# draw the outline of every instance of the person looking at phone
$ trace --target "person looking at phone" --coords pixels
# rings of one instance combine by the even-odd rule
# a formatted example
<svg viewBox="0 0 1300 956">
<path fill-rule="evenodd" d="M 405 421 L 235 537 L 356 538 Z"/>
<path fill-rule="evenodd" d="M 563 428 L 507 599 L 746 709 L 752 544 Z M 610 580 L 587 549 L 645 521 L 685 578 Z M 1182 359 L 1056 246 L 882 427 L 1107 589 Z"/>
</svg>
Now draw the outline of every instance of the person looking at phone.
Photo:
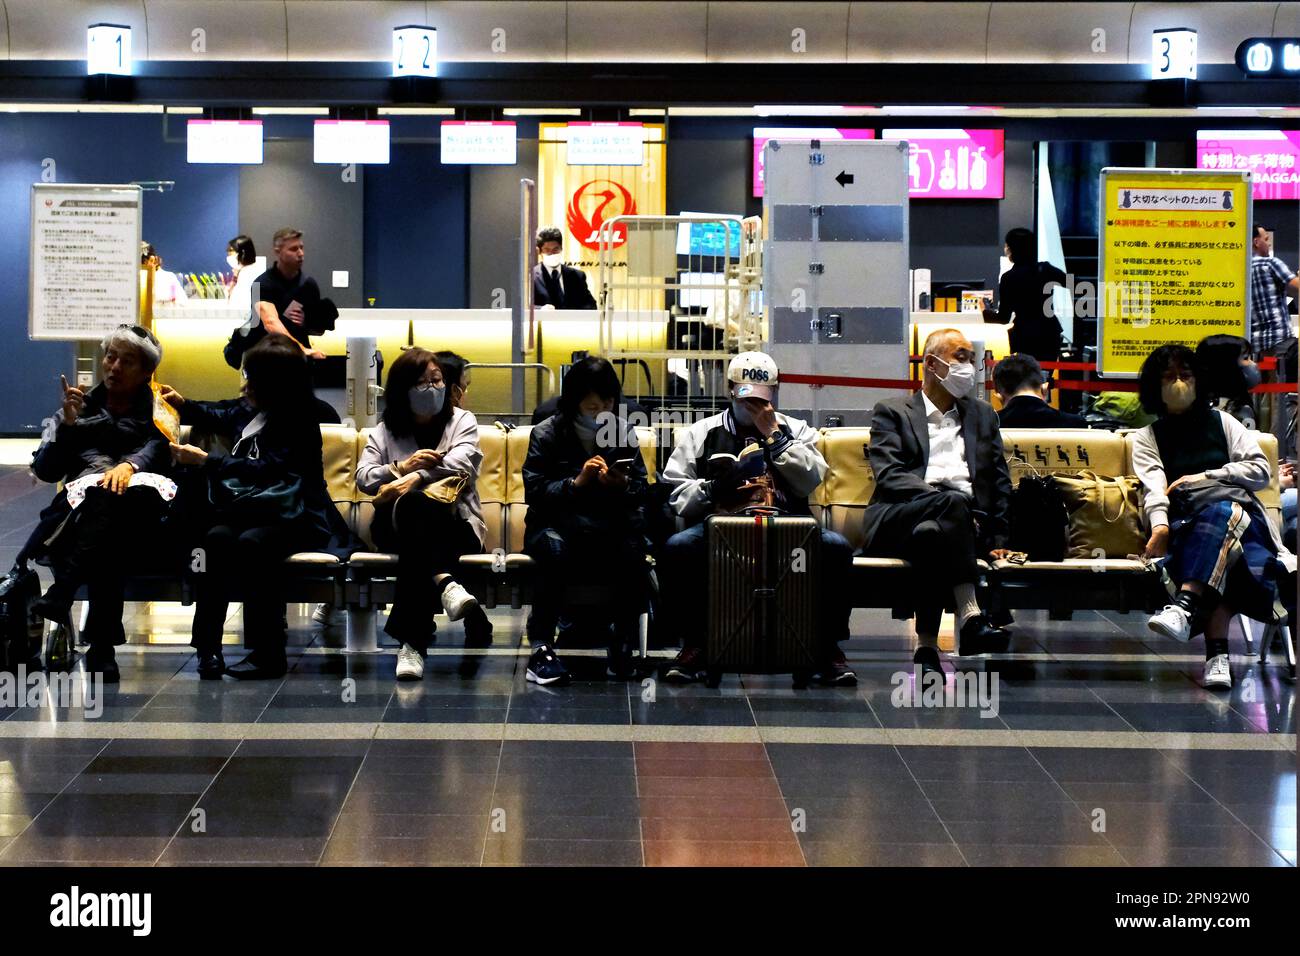
<svg viewBox="0 0 1300 956">
<path fill-rule="evenodd" d="M 614 413 L 622 393 L 617 374 L 606 358 L 588 357 L 575 364 L 564 377 L 557 413 L 532 429 L 522 474 L 527 506 L 524 551 L 536 561 L 535 599 L 527 631 L 532 649 L 526 679 L 543 685 L 566 681 L 569 673 L 552 648 L 559 615 L 610 630 L 608 674 L 618 680 L 632 676 L 630 647 L 637 634 L 637 622 L 647 603 L 647 509 L 653 501 L 635 430 Z M 594 589 L 595 606 L 573 600 L 583 588 Z"/>
<path fill-rule="evenodd" d="M 395 601 L 384 630 L 400 642 L 396 675 L 399 680 L 422 680 L 426 653 L 435 630 L 434 615 L 439 600 L 451 621 L 463 620 L 468 644 L 483 646 L 490 642 L 492 627 L 476 598 L 455 579 L 462 555 L 481 553 L 486 530 L 476 484 L 482 458 L 476 417 L 453 402 L 460 389 L 463 365 L 448 359 L 444 366 L 428 349 L 412 348 L 397 357 L 388 373 L 383 421 L 371 430 L 356 471 L 356 484 L 363 493 L 376 496 L 371 530 L 377 549 L 398 554 Z M 422 493 L 434 483 L 463 476 L 464 484 L 451 504 Z"/>
<path fill-rule="evenodd" d="M 34 559 L 50 564 L 55 581 L 34 607 L 46 619 L 67 628 L 77 588 L 88 584 L 90 612 L 83 637 L 90 646 L 85 660 L 88 671 L 101 673 L 107 682 L 116 682 L 119 676 L 114 647 L 126 642 L 122 624 L 124 574 L 145 558 L 158 537 L 167 504 L 156 487 L 131 481 L 137 473 L 166 474 L 169 470 L 168 440 L 154 424 L 151 378 L 163 355 L 157 337 L 143 327 L 123 325 L 103 338 L 102 382 L 92 388 L 75 387 L 60 375 L 61 407 L 48 425 L 32 462 L 32 471 L 39 480 L 65 484 L 42 514 L 18 561 Z M 83 477 L 93 482 L 74 506 L 67 484 Z"/>
<path fill-rule="evenodd" d="M 820 485 L 829 467 L 816 445 L 816 432 L 808 423 L 777 413 L 779 370 L 774 360 L 763 352 L 749 351 L 734 356 L 728 368 L 732 403 L 722 413 L 692 424 L 678 440 L 662 480 L 673 488 L 668 504 L 690 527 L 669 537 L 657 566 L 670 629 L 683 635 L 683 649 L 665 673 L 665 679 L 686 684 L 700 679 L 707 669 L 703 630 L 706 621 L 705 586 L 708 577 L 705 520 L 715 513 L 735 513 L 750 504 L 764 504 L 789 515 L 811 515 L 807 497 Z M 822 528 L 822 623 L 825 663 L 813 680 L 832 686 L 855 686 L 856 678 L 837 643 L 847 638 L 850 607 L 846 596 L 853 549 L 845 537 Z M 750 445 L 758 450 L 744 453 Z"/>
</svg>

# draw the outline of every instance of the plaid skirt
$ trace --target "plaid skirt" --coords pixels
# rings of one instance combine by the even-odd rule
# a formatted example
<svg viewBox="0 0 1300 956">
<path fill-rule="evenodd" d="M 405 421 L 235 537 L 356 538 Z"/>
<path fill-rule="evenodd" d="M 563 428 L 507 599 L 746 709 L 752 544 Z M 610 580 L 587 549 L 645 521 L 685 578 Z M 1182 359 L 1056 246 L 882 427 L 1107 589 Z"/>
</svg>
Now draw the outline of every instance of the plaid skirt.
<svg viewBox="0 0 1300 956">
<path fill-rule="evenodd" d="M 1169 554 L 1162 567 L 1162 579 L 1172 597 L 1185 581 L 1199 582 L 1214 590 L 1232 610 L 1262 622 L 1284 622 L 1287 615 L 1287 605 L 1295 601 L 1294 577 L 1280 561 L 1265 515 L 1231 501 L 1219 501 L 1190 516 L 1171 521 Z"/>
</svg>

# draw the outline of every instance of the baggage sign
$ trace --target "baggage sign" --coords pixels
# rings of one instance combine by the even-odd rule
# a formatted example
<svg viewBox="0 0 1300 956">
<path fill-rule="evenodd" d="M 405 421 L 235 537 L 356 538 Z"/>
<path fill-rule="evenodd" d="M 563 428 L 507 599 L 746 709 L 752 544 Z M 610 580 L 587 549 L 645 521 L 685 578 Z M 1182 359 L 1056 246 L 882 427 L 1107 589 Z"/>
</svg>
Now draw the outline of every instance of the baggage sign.
<svg viewBox="0 0 1300 956">
<path fill-rule="evenodd" d="M 1178 343 L 1193 347 L 1209 334 L 1229 334 L 1249 337 L 1249 267 L 1252 227 L 1250 171 L 1221 171 L 1103 168 L 1099 196 L 1099 210 L 1098 369 L 1103 374 L 1123 378 L 1135 378 L 1146 356 L 1159 345 Z"/>
</svg>

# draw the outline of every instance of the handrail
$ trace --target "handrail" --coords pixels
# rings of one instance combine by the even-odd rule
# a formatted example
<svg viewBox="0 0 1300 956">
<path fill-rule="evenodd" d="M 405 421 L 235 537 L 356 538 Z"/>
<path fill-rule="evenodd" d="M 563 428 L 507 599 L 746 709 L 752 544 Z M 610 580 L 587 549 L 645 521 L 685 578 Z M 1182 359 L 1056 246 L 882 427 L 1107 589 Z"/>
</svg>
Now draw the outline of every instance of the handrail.
<svg viewBox="0 0 1300 956">
<path fill-rule="evenodd" d="M 533 368 L 546 371 L 548 378 L 548 396 L 555 394 L 555 373 L 553 369 L 544 363 L 532 362 L 517 362 L 485 363 L 469 362 L 466 368 L 521 369 Z"/>
</svg>

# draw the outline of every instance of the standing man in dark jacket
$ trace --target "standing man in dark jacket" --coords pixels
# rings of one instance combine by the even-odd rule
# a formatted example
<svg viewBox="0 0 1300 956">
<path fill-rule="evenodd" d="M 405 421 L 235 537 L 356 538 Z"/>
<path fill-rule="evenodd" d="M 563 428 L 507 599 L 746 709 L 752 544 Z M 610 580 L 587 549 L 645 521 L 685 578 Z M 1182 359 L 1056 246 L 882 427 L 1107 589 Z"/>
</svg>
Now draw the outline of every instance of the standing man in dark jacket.
<svg viewBox="0 0 1300 956">
<path fill-rule="evenodd" d="M 635 431 L 614 413 L 621 395 L 617 374 L 607 360 L 590 356 L 575 364 L 564 378 L 558 413 L 533 428 L 522 473 L 527 506 L 524 551 L 537 562 L 534 603 L 527 630 L 532 650 L 526 679 L 544 685 L 566 680 L 569 675 L 551 647 L 560 613 L 573 620 L 581 611 L 565 605 L 566 596 L 587 585 L 605 593 L 616 591 L 612 614 L 614 633 L 610 646 L 609 671 L 616 679 L 631 676 L 630 647 L 647 598 L 647 508 L 653 501 Z"/>
<path fill-rule="evenodd" d="M 534 307 L 541 308 L 580 310 L 596 310 L 597 304 L 589 289 L 585 273 L 578 269 L 563 264 L 563 235 L 557 227 L 545 227 L 538 232 L 536 243 L 539 262 L 533 269 Z"/>
<path fill-rule="evenodd" d="M 919 645 L 913 661 L 925 671 L 942 671 L 938 648 L 938 630 L 944 603 L 952 595 L 959 629 L 958 653 L 971 654 L 1005 649 L 1008 633 L 992 626 L 976 602 L 977 558 L 1005 559 L 1011 484 L 997 418 L 990 405 L 970 396 L 975 380 L 973 345 L 959 330 L 947 329 L 934 332 L 925 341 L 922 389 L 908 398 L 893 398 L 878 402 L 873 415 L 869 456 L 877 485 L 865 513 L 866 556 L 905 558 L 914 566 L 917 596 L 916 627 Z"/>
<path fill-rule="evenodd" d="M 1026 228 L 1016 228 L 1009 231 L 1005 239 L 1004 251 L 1014 265 L 1000 279 L 998 310 L 984 310 L 984 321 L 1012 326 L 1008 330 L 1010 352 L 1030 354 L 1042 361 L 1055 361 L 1059 356 L 1063 332 L 1053 308 L 1052 285 L 1067 285 L 1068 275 L 1049 263 L 1037 261 L 1035 235 Z"/>
<path fill-rule="evenodd" d="M 122 624 L 124 577 L 147 556 L 148 548 L 155 544 L 166 505 L 161 484 L 131 483 L 137 473 L 156 475 L 170 471 L 167 439 L 154 424 L 150 380 L 162 357 L 162 348 L 152 333 L 140 326 L 123 326 L 104 338 L 103 382 L 86 393 L 62 380 L 63 405 L 47 429 L 33 459 L 32 471 L 39 480 L 66 483 L 43 514 L 18 559 L 47 559 L 54 572 L 54 583 L 36 603 L 36 610 L 52 622 L 67 627 L 76 590 L 84 583 L 89 587 L 89 614 L 85 635 L 90 647 L 86 660 L 88 670 L 101 673 L 109 683 L 119 679 L 114 647 L 126 642 Z"/>
</svg>

